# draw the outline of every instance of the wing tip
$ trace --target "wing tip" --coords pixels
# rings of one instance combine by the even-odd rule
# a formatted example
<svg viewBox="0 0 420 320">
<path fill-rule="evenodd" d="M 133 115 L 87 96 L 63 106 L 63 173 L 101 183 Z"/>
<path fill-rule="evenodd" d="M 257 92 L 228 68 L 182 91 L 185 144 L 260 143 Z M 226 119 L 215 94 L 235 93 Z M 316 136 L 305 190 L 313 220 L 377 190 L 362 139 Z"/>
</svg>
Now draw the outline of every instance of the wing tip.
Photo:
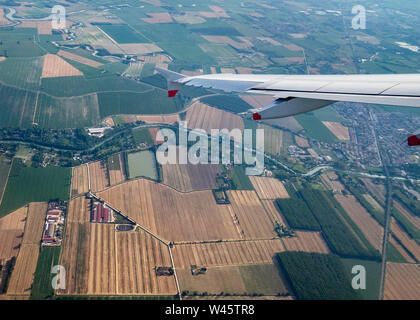
<svg viewBox="0 0 420 320">
<path fill-rule="evenodd" d="M 253 113 L 253 120 L 254 120 L 258 121 L 262 119 L 261 115 L 257 112 Z"/>
<path fill-rule="evenodd" d="M 407 141 L 409 146 L 419 146 L 420 144 L 420 138 L 416 135 L 412 135 L 408 137 Z"/>
</svg>

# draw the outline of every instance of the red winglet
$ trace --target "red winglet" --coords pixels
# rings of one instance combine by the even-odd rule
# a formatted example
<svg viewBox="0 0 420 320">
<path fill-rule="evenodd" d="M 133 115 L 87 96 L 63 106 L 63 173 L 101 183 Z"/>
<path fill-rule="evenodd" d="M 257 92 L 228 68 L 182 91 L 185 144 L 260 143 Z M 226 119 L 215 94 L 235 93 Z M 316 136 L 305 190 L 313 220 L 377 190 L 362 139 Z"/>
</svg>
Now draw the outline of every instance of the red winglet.
<svg viewBox="0 0 420 320">
<path fill-rule="evenodd" d="M 262 119 L 261 115 L 258 113 L 254 113 L 253 116 L 253 120 L 256 120 L 257 121 Z"/>
<path fill-rule="evenodd" d="M 168 97 L 173 98 L 171 97 L 175 97 L 178 92 L 178 90 L 169 90 L 168 93 Z"/>
<path fill-rule="evenodd" d="M 415 135 L 411 135 L 407 140 L 409 146 L 416 146 L 420 145 L 420 138 Z"/>
</svg>

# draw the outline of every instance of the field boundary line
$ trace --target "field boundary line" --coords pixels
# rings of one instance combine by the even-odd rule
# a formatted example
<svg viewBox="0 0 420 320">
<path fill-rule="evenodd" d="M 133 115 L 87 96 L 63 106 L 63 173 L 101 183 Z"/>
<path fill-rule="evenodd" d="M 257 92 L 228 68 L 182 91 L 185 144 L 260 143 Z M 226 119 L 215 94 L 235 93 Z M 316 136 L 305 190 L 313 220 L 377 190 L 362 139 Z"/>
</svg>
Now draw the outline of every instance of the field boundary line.
<svg viewBox="0 0 420 320">
<path fill-rule="evenodd" d="M 9 171 L 7 175 L 6 181 L 5 182 L 4 189 L 1 195 L 0 200 L 0 205 L 2 204 L 3 198 L 6 191 L 10 175 L 11 170 L 13 166 L 13 163 L 15 158 L 13 158 L 10 166 Z"/>
</svg>

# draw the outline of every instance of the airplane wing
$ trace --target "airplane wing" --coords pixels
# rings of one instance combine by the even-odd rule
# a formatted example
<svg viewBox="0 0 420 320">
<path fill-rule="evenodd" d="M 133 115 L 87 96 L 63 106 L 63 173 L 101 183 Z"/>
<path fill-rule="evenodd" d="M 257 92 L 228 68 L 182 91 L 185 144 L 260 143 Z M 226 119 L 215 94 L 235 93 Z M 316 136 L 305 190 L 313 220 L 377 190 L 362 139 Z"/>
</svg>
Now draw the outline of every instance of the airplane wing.
<svg viewBox="0 0 420 320">
<path fill-rule="evenodd" d="M 271 75 L 219 74 L 192 76 L 186 76 L 168 70 L 157 68 L 158 72 L 168 80 L 168 97 L 174 97 L 182 86 L 191 86 L 218 89 L 231 92 L 240 92 L 272 95 L 277 99 L 271 104 L 261 109 L 255 110 L 253 116 L 254 120 L 263 120 L 287 117 L 315 110 L 339 101 L 380 104 L 415 107 L 420 107 L 420 74 L 396 74 L 374 75 L 367 74 L 359 75 Z"/>
</svg>

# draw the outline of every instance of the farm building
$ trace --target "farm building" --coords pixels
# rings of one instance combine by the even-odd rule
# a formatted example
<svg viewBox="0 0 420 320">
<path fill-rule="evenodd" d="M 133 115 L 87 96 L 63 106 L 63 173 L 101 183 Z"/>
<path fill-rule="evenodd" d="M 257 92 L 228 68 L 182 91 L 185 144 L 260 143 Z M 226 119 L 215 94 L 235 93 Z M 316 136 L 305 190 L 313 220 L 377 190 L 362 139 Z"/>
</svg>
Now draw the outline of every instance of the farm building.
<svg viewBox="0 0 420 320">
<path fill-rule="evenodd" d="M 91 222 L 103 222 L 107 223 L 113 221 L 112 210 L 102 203 L 94 202 L 91 213 Z"/>
</svg>

